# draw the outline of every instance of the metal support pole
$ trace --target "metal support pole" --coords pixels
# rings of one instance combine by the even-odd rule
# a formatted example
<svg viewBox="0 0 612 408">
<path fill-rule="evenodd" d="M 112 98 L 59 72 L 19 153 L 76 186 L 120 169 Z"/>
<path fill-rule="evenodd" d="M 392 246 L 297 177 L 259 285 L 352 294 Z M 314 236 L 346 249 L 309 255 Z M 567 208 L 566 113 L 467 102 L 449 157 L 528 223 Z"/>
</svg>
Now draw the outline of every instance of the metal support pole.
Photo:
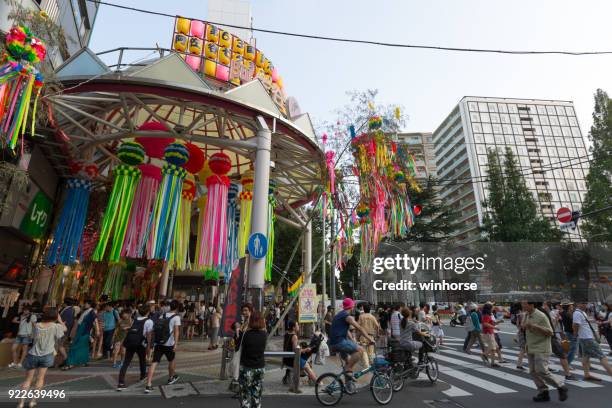
<svg viewBox="0 0 612 408">
<path fill-rule="evenodd" d="M 306 278 L 306 283 L 312 283 L 312 277 L 311 273 L 312 267 L 312 221 L 308 221 L 304 234 L 305 234 L 304 239 L 302 243 L 303 247 L 303 271 Z"/>
<path fill-rule="evenodd" d="M 301 349 L 299 345 L 294 349 L 294 353 L 295 351 L 293 366 L 292 386 L 290 390 L 295 393 L 299 393 L 300 392 L 299 388 L 300 384 L 300 375 L 301 367 L 300 369 Z"/>
<path fill-rule="evenodd" d="M 331 212 L 330 242 L 330 304 L 332 308 L 332 315 L 335 315 L 336 307 L 336 293 L 335 260 L 334 262 L 335 254 L 335 246 L 336 242 L 335 219 L 335 212 L 332 207 Z"/>
<path fill-rule="evenodd" d="M 228 357 L 229 339 L 225 339 L 222 348 L 222 354 L 221 365 L 220 374 L 219 376 L 220 380 L 225 380 L 227 377 L 227 369 L 226 371 L 227 365 Z"/>
<path fill-rule="evenodd" d="M 257 134 L 257 148 L 256 152 L 252 211 L 251 234 L 259 232 L 267 236 L 268 196 L 270 169 L 271 131 L 263 117 L 259 116 L 257 118 L 258 129 Z M 263 311 L 263 304 L 262 297 L 264 285 L 265 269 L 265 258 L 259 259 L 249 256 L 249 269 L 248 284 L 253 304 L 254 310 Z"/>
</svg>

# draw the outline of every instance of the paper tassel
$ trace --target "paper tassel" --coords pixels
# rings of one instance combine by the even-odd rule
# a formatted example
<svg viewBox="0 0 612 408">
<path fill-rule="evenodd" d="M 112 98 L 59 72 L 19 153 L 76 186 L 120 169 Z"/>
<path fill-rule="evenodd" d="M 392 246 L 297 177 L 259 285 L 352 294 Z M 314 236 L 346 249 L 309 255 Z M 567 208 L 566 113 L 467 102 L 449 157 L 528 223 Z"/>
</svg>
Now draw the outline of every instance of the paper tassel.
<svg viewBox="0 0 612 408">
<path fill-rule="evenodd" d="M 227 223 L 227 230 L 228 242 L 226 252 L 226 261 L 224 271 L 224 277 L 226 281 L 229 281 L 232 272 L 239 259 L 238 254 L 238 235 L 240 216 L 240 210 L 238 200 L 238 196 L 240 189 L 239 185 L 231 182 L 228 192 L 228 200 L 227 215 L 226 219 Z"/>
<path fill-rule="evenodd" d="M 80 245 L 84 229 L 92 184 L 89 180 L 73 179 L 67 180 L 67 189 L 65 202 L 60 215 L 59 220 L 53 233 L 53 239 L 48 251 L 46 260 L 49 265 L 63 264 L 68 265 L 75 263 Z"/>
<path fill-rule="evenodd" d="M 182 198 L 176 222 L 176 231 L 170 258 L 170 265 L 175 267 L 179 270 L 186 270 L 189 262 L 188 256 L 190 235 L 191 217 L 191 207 L 196 194 L 195 181 L 193 175 L 188 174 L 183 182 Z"/>
<path fill-rule="evenodd" d="M 122 256 L 133 258 L 142 258 L 145 253 L 145 249 L 148 258 L 153 258 L 152 251 L 153 246 L 148 238 L 147 233 L 148 223 L 151 218 L 152 213 L 162 176 L 160 168 L 146 164 L 139 167 L 142 173 L 142 176 L 137 186 L 134 196 L 131 213 L 128 225 L 124 244 L 121 252 Z"/>
<path fill-rule="evenodd" d="M 249 239 L 251 223 L 251 215 L 253 192 L 253 173 L 249 171 L 241 178 L 242 191 L 239 195 L 240 207 L 240 216 L 238 238 L 238 256 L 241 258 L 245 256 L 248 239 Z"/>
</svg>

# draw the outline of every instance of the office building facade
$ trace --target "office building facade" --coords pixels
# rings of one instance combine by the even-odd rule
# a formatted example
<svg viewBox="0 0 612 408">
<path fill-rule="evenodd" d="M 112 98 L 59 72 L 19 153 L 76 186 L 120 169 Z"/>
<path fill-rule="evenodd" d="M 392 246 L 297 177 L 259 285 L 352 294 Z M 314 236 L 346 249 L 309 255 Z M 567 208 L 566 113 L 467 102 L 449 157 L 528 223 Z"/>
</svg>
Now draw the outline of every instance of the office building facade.
<svg viewBox="0 0 612 408">
<path fill-rule="evenodd" d="M 488 196 L 487 182 L 488 149 L 496 149 L 502 153 L 509 147 L 517 158 L 519 168 L 542 216 L 556 225 L 556 211 L 563 206 L 579 211 L 586 193 L 585 177 L 588 173 L 589 164 L 588 147 L 579 126 L 573 102 L 563 101 L 476 97 L 464 97 L 432 135 L 438 176 L 440 183 L 440 198 L 459 212 L 459 226 L 454 235 L 456 243 L 468 243 L 480 239 L 479 227 L 483 221 L 483 202 Z"/>
</svg>

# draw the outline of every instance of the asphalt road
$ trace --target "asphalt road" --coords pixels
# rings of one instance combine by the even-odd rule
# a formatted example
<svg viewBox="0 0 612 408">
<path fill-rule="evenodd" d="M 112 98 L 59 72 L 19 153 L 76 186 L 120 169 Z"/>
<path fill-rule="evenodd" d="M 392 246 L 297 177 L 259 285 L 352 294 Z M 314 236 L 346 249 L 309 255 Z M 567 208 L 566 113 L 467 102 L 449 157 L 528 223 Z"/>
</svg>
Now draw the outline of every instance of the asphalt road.
<svg viewBox="0 0 612 408">
<path fill-rule="evenodd" d="M 506 323 L 502 328 L 501 338 L 504 346 L 504 356 L 511 362 L 498 369 L 485 368 L 477 356 L 467 356 L 461 350 L 465 332 L 463 328 L 443 327 L 447 336 L 445 344 L 435 356 L 440 364 L 440 379 L 436 384 L 432 384 L 424 377 L 408 382 L 402 391 L 394 395 L 389 407 L 406 408 L 420 407 L 437 408 L 514 408 L 539 407 L 610 408 L 612 404 L 612 378 L 596 367 L 595 373 L 605 380 L 600 384 L 578 381 L 569 382 L 569 399 L 563 403 L 559 402 L 556 390 L 551 392 L 552 402 L 544 404 L 535 403 L 530 399 L 537 393 L 527 371 L 516 370 L 517 347 L 513 340 L 514 327 Z M 46 401 L 42 406 L 101 408 L 114 408 L 201 407 L 205 406 L 218 407 L 239 407 L 238 401 L 228 396 L 198 396 L 168 399 L 144 397 L 90 398 L 74 398 L 67 402 L 50 403 Z M 263 406 L 278 408 L 311 408 L 320 406 L 313 396 L 268 396 L 263 398 Z M 354 396 L 345 396 L 338 407 L 373 407 L 377 405 L 366 387 Z M 581 378 L 583 373 L 579 362 L 573 362 L 574 374 Z M 553 358 L 553 368 L 557 363 Z M 610 352 L 606 345 L 605 351 Z"/>
</svg>

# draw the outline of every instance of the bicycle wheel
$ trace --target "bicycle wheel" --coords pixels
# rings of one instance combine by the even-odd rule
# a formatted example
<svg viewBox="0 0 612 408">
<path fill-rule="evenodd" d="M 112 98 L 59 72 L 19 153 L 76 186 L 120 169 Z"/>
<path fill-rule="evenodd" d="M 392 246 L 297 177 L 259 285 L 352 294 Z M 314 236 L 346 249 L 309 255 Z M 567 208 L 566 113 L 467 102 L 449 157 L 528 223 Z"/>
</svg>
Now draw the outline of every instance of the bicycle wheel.
<svg viewBox="0 0 612 408">
<path fill-rule="evenodd" d="M 388 404 L 392 400 L 393 394 L 393 385 L 391 380 L 389 376 L 384 374 L 374 374 L 370 382 L 370 389 L 373 397 L 379 404 L 384 405 Z"/>
<path fill-rule="evenodd" d="M 438 362 L 433 358 L 431 357 L 427 357 L 426 373 L 429 379 L 433 384 L 437 381 L 439 374 L 438 366 Z"/>
<path fill-rule="evenodd" d="M 320 376 L 317 380 L 315 386 L 315 394 L 318 401 L 325 406 L 332 406 L 337 404 L 342 398 L 344 391 L 344 385 L 338 375 L 331 373 L 327 373 Z"/>
<path fill-rule="evenodd" d="M 394 366 L 390 373 L 391 379 L 391 380 L 394 392 L 398 392 L 402 390 L 403 389 L 405 380 L 402 373 L 403 369 L 402 366 Z"/>
</svg>

